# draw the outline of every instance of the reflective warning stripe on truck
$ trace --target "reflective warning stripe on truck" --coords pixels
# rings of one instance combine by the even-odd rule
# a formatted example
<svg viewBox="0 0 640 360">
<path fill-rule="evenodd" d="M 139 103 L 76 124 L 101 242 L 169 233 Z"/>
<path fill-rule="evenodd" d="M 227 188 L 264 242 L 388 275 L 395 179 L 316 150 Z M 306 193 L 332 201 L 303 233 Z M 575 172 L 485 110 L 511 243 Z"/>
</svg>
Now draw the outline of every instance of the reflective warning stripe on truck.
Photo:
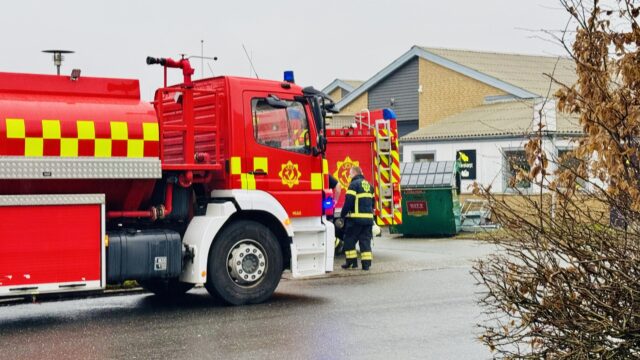
<svg viewBox="0 0 640 360">
<path fill-rule="evenodd" d="M 269 173 L 269 161 L 267 157 L 255 157 L 252 159 L 253 165 L 252 171 L 246 172 L 246 173 L 242 171 L 242 161 L 241 157 L 235 156 L 230 158 L 229 163 L 229 168 L 230 174 L 235 178 L 235 182 L 239 180 L 241 189 L 246 190 L 256 190 L 256 179 L 253 172 L 260 171 L 267 173 Z M 323 162 L 323 172 L 317 173 L 310 173 L 309 176 L 311 190 L 323 190 L 325 181 L 325 169 L 328 174 L 328 163 Z M 304 174 L 300 173 L 301 179 L 306 177 Z M 292 190 L 298 184 L 291 186 Z M 304 190 L 301 187 L 300 190 Z"/>
<path fill-rule="evenodd" d="M 78 120 L 74 123 L 51 119 L 45 119 L 38 121 L 33 121 L 16 118 L 6 118 L 4 122 L 6 142 L 0 155 L 11 156 L 40 157 L 53 156 L 69 158 L 82 157 L 108 158 L 115 157 L 135 158 L 154 157 L 159 157 L 159 131 L 157 122 L 128 122 L 120 121 L 98 122 L 90 120 Z"/>
</svg>

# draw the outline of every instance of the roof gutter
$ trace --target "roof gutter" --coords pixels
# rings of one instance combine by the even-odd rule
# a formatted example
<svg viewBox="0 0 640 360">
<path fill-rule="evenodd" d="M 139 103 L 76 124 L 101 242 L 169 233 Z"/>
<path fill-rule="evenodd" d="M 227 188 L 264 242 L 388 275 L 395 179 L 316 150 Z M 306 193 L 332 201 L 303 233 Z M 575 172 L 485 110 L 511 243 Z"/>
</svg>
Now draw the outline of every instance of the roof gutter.
<svg viewBox="0 0 640 360">
<path fill-rule="evenodd" d="M 499 139 L 518 138 L 522 138 L 531 134 L 504 134 L 502 135 L 479 135 L 459 136 L 455 136 L 447 137 L 449 136 L 437 137 L 427 137 L 415 139 L 407 139 L 401 138 L 400 140 L 401 144 L 414 143 L 421 143 L 427 141 L 439 141 L 446 142 L 450 141 L 467 140 L 492 140 Z M 584 135 L 582 133 L 572 132 L 555 132 L 547 134 L 544 135 L 562 136 L 575 137 L 580 137 Z"/>
</svg>

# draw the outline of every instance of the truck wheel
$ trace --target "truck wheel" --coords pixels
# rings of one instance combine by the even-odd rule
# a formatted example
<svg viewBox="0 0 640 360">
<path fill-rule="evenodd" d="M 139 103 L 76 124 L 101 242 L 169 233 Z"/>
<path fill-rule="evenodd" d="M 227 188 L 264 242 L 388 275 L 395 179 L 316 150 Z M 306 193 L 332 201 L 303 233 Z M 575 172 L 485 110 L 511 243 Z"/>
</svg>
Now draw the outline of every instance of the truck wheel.
<svg viewBox="0 0 640 360">
<path fill-rule="evenodd" d="M 283 256 L 278 242 L 275 236 L 268 228 L 261 224 L 253 221 L 239 221 L 229 225 L 217 238 L 213 244 L 209 254 L 207 280 L 205 287 L 212 296 L 230 304 L 238 305 L 263 302 L 271 296 L 279 283 L 283 269 Z"/>
<path fill-rule="evenodd" d="M 187 283 L 181 282 L 176 279 L 163 280 L 165 279 L 155 279 L 153 280 L 140 281 L 140 285 L 145 289 L 153 293 L 158 296 L 166 298 L 170 298 L 182 296 L 187 292 L 194 287 L 194 284 Z"/>
</svg>

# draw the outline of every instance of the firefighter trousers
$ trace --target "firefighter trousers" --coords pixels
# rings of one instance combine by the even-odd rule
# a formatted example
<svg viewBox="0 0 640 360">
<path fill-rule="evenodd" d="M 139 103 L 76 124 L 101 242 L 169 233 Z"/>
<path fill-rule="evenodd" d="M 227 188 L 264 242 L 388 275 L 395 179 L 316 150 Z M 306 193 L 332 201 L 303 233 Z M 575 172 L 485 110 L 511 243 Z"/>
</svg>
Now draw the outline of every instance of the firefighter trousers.
<svg viewBox="0 0 640 360">
<path fill-rule="evenodd" d="M 367 268 L 371 265 L 372 257 L 371 247 L 372 233 L 372 225 L 361 225 L 348 220 L 347 218 L 344 231 L 344 247 L 346 259 L 348 264 L 353 263 L 357 263 L 357 259 L 356 244 L 359 243 L 363 268 Z"/>
</svg>

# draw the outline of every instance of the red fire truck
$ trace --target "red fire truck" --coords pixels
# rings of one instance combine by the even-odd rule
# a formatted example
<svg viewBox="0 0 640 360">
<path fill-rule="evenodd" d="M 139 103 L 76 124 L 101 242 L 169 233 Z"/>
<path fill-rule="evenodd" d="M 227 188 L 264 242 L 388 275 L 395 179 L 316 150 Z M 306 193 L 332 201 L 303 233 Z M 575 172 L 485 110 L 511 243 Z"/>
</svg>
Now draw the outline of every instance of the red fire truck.
<svg viewBox="0 0 640 360">
<path fill-rule="evenodd" d="M 400 167 L 398 133 L 395 113 L 390 109 L 380 109 L 372 111 L 366 110 L 355 115 L 352 124 L 343 128 L 337 128 L 327 129 L 327 138 L 328 144 L 325 156 L 329 164 L 329 171 L 346 190 L 350 181 L 349 174 L 351 166 L 360 166 L 365 177 L 374 183 L 374 208 L 377 225 L 382 226 L 401 224 L 402 220 L 400 182 Z M 344 194 L 336 202 L 336 211 L 340 210 L 344 201 Z"/>
<path fill-rule="evenodd" d="M 327 148 L 325 156 L 329 164 L 329 172 L 336 178 L 343 188 L 347 190 L 350 180 L 349 175 L 351 166 L 359 166 L 363 171 L 365 178 L 374 183 L 374 210 L 377 227 L 381 227 L 402 224 L 400 181 L 399 140 L 395 113 L 390 109 L 380 109 L 375 111 L 364 110 L 354 116 L 353 121 L 345 127 L 327 129 Z M 335 242 L 336 254 L 342 253 L 342 232 L 340 226 L 336 226 L 336 233 L 337 237 Z M 335 213 L 339 214 L 344 202 L 345 190 L 339 198 L 335 200 Z"/>
<path fill-rule="evenodd" d="M 192 81 L 193 70 L 188 60 L 147 58 L 147 64 L 161 64 L 165 71 L 165 86 L 157 90 L 152 105 L 141 101 L 138 80 L 87 77 L 0 73 L 0 297 L 97 290 L 128 280 L 135 280 L 156 294 L 173 295 L 186 292 L 196 284 L 203 284 L 212 295 L 232 304 L 258 303 L 270 297 L 287 267 L 296 278 L 325 274 L 333 268 L 334 227 L 324 216 L 325 187 L 328 182 L 328 163 L 322 158 L 326 147 L 323 94 L 311 88 L 301 88 L 293 83 L 230 77 L 218 77 Z M 184 79 L 179 85 L 166 86 L 167 68 L 181 68 Z M 263 125 L 274 119 L 295 132 Z"/>
<path fill-rule="evenodd" d="M 365 110 L 355 115 L 349 125 L 342 128 L 327 128 L 326 133 L 327 146 L 325 157 L 329 165 L 329 171 L 346 191 L 350 182 L 349 174 L 351 166 L 360 166 L 366 178 L 374 183 L 374 208 L 377 227 L 402 224 L 399 148 L 396 115 L 390 108 L 371 111 Z M 287 117 L 280 113 L 267 113 L 256 120 L 258 131 L 263 130 L 265 134 L 264 141 L 282 143 L 299 146 L 309 141 L 306 129 L 302 124 L 301 109 L 289 107 Z M 344 202 L 344 190 L 339 199 L 335 199 L 326 206 L 328 218 L 333 220 L 334 210 L 338 216 Z M 338 225 L 336 229 L 336 253 L 341 254 L 341 229 Z"/>
</svg>

